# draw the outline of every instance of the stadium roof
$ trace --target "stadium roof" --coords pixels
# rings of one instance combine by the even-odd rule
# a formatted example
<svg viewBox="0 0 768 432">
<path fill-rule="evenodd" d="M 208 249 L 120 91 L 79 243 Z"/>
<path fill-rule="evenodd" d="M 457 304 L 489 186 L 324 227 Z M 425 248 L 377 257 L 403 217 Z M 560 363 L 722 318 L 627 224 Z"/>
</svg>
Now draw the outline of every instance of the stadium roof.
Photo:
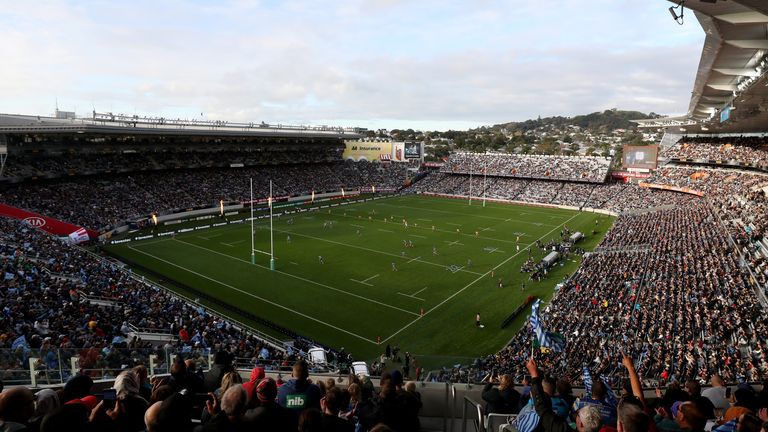
<svg viewBox="0 0 768 432">
<path fill-rule="evenodd" d="M 766 74 L 768 65 L 768 0 L 683 0 L 687 19 L 692 10 L 706 34 L 687 115 L 681 118 L 653 119 L 639 121 L 641 126 L 658 127 L 683 126 L 687 132 L 709 131 L 714 132 L 751 132 L 768 130 L 768 78 Z M 732 107 L 729 119 L 721 122 L 720 114 L 726 107 Z M 680 4 L 680 0 L 668 0 L 676 6 Z M 678 7 L 676 13 L 681 14 Z"/>
<path fill-rule="evenodd" d="M 161 135 L 270 137 L 289 138 L 346 138 L 351 139 L 361 137 L 360 129 L 323 126 L 305 126 L 271 125 L 263 123 L 239 123 L 220 121 L 171 119 L 135 116 L 128 116 L 109 113 L 93 113 L 92 117 L 84 118 L 74 118 L 73 116 L 51 117 L 10 114 L 0 114 L 0 133 L 32 133 L 37 134 L 82 133 Z M 74 113 L 60 113 L 70 115 Z"/>
</svg>

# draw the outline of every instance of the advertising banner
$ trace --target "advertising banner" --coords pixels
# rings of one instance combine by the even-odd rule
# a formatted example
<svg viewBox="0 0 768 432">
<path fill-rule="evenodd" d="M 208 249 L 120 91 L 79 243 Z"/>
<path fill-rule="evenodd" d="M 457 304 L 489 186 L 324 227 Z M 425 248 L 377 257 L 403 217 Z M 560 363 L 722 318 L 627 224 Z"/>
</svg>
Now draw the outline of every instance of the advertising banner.
<svg viewBox="0 0 768 432">
<path fill-rule="evenodd" d="M 364 160 L 373 162 L 380 160 L 382 154 L 392 155 L 393 151 L 393 147 L 391 142 L 375 142 L 353 141 L 347 141 L 345 144 L 345 149 L 342 157 L 346 160 L 351 159 L 355 161 L 359 161 Z"/>
<path fill-rule="evenodd" d="M 95 238 L 99 235 L 94 231 L 86 230 L 83 228 L 72 224 L 31 212 L 6 205 L 0 204 L 0 216 L 10 217 L 11 218 L 24 221 L 32 227 L 41 229 L 57 236 L 70 238 L 73 242 L 78 243 L 86 241 L 91 237 Z"/>
<path fill-rule="evenodd" d="M 704 196 L 703 192 L 687 188 L 678 187 L 669 185 L 665 185 L 640 182 L 639 187 L 658 189 L 670 191 L 680 192 L 694 195 L 699 196 Z"/>
</svg>

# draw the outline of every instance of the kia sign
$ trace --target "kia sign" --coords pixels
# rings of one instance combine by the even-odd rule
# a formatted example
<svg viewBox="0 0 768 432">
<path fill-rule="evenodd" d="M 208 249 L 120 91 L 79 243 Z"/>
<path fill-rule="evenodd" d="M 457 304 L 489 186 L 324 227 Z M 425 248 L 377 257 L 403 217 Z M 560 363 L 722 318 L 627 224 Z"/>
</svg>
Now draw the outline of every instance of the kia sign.
<svg viewBox="0 0 768 432">
<path fill-rule="evenodd" d="M 40 214 L 35 213 L 0 203 L 0 216 L 8 217 L 22 221 L 31 227 L 45 231 L 60 237 L 68 237 L 75 241 L 83 241 L 83 239 L 98 237 L 98 233 L 90 230 L 84 230 L 82 227 Z M 73 236 L 69 235 L 76 234 Z"/>
<path fill-rule="evenodd" d="M 36 228 L 40 228 L 46 225 L 46 223 L 45 219 L 35 216 L 31 216 L 33 217 L 28 217 L 23 219 L 23 221 L 31 226 Z"/>
</svg>

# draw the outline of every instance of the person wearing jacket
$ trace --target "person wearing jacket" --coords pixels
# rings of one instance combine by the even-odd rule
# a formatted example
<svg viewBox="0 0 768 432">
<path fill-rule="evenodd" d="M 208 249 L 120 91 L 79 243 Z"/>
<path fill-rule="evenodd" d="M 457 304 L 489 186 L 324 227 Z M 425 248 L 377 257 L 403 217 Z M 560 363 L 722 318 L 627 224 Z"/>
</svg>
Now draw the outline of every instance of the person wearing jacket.
<svg viewBox="0 0 768 432">
<path fill-rule="evenodd" d="M 540 418 L 539 425 L 546 432 L 571 432 L 573 431 L 566 420 L 554 413 L 550 396 L 544 390 L 541 377 L 534 359 L 532 357 L 525 363 L 531 377 L 531 397 L 533 401 L 536 412 Z M 583 407 L 577 411 L 576 422 L 576 430 L 579 432 L 597 432 L 600 428 L 601 424 L 599 411 L 595 406 L 589 405 Z"/>
<path fill-rule="evenodd" d="M 282 406 L 291 409 L 297 416 L 304 410 L 308 408 L 313 408 L 320 409 L 321 390 L 318 386 L 308 381 L 309 372 L 306 361 L 300 360 L 294 364 L 292 374 L 293 378 L 280 387 L 278 393 L 278 403 Z"/>
<path fill-rule="evenodd" d="M 495 387 L 493 382 L 486 383 L 482 393 L 482 398 L 486 403 L 486 413 L 505 414 L 517 414 L 520 409 L 520 402 L 521 394 L 514 389 L 512 377 L 506 374 L 500 376 L 498 387 Z M 492 381 L 492 376 L 489 380 Z"/>
</svg>

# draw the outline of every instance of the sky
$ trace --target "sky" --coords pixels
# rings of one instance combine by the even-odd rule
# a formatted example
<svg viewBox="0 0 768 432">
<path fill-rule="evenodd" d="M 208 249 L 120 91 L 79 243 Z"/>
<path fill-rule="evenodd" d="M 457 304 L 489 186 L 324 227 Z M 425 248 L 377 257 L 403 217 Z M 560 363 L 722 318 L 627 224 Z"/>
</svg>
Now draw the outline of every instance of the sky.
<svg viewBox="0 0 768 432">
<path fill-rule="evenodd" d="M 667 10 L 671 3 L 663 0 L 519 0 L 513 1 L 351 0 L 113 1 L 0 1 L 0 112 L 51 116 L 56 106 L 86 116 L 92 111 L 192 119 L 366 127 L 372 129 L 458 130 L 552 115 L 571 116 L 614 108 L 673 115 L 686 113 L 705 34 L 692 14 L 682 27 L 675 23 Z"/>
</svg>

